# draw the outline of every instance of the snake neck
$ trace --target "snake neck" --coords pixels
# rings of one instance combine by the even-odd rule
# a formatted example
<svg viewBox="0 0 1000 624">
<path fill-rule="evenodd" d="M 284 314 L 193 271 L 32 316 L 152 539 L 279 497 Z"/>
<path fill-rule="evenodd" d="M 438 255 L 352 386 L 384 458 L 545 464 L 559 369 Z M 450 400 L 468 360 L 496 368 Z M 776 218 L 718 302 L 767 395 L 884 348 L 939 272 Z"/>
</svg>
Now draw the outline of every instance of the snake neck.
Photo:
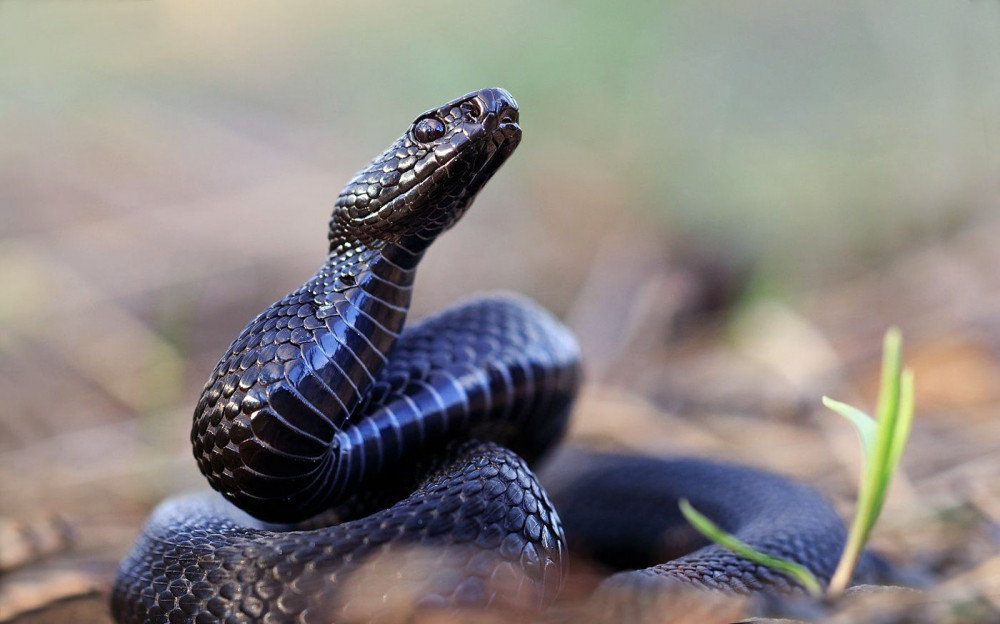
<svg viewBox="0 0 1000 624">
<path fill-rule="evenodd" d="M 374 347 L 373 351 L 351 348 L 340 366 L 357 384 L 363 384 L 373 376 L 385 361 L 385 357 L 403 328 L 410 303 L 416 268 L 425 251 L 421 247 L 387 242 L 364 243 L 355 239 L 342 242 L 335 246 L 315 276 L 300 289 L 312 294 L 312 312 L 318 320 L 324 321 L 325 327 L 319 326 L 314 337 L 321 343 L 328 332 L 340 337 L 345 330 L 353 330 Z M 367 375 L 353 374 L 354 368 L 364 368 Z"/>
<path fill-rule="evenodd" d="M 357 274 L 365 269 L 394 267 L 410 273 L 410 275 L 400 274 L 396 276 L 403 282 L 412 283 L 412 274 L 431 241 L 424 241 L 416 237 L 408 237 L 398 241 L 366 240 L 346 234 L 331 234 L 327 260 L 317 273 L 314 280 L 324 274 Z"/>
<path fill-rule="evenodd" d="M 424 251 L 419 246 L 396 243 L 363 243 L 353 240 L 338 243 L 313 278 L 256 317 L 233 343 L 210 377 L 195 411 L 192 435 L 196 460 L 211 484 L 244 510 L 264 519 L 303 518 L 325 506 L 334 483 L 316 483 L 317 475 L 328 475 L 336 459 L 335 436 L 355 413 L 402 330 L 407 315 L 416 267 Z"/>
</svg>

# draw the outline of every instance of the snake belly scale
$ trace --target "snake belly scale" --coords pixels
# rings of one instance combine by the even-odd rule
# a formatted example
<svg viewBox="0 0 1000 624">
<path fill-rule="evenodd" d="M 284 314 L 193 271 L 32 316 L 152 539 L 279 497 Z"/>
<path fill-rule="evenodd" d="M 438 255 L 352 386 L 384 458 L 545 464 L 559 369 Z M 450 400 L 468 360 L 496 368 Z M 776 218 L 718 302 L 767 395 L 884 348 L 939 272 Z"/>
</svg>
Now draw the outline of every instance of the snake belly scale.
<svg viewBox="0 0 1000 624">
<path fill-rule="evenodd" d="M 216 491 L 173 498 L 157 507 L 119 571 L 112 598 L 112 613 L 119 622 L 339 622 L 371 619 L 362 599 L 374 582 L 364 578 L 365 565 L 384 557 L 394 584 L 375 590 L 376 602 L 387 603 L 411 581 L 420 604 L 539 607 L 552 602 L 566 577 L 568 558 L 563 523 L 529 466 L 561 439 L 580 379 L 579 349 L 571 333 L 545 310 L 523 298 L 507 295 L 473 299 L 404 330 L 416 267 L 428 246 L 464 214 L 480 190 L 521 142 L 517 103 L 504 89 L 483 89 L 421 114 L 401 137 L 350 181 L 338 198 L 329 225 L 330 253 L 314 277 L 252 319 L 214 368 L 195 410 L 191 437 L 198 466 Z M 592 553 L 648 549 L 676 522 L 676 496 L 685 496 L 753 545 L 799 561 L 828 579 L 843 541 L 843 525 L 816 493 L 768 474 L 695 460 L 674 464 L 633 458 L 601 457 L 600 469 L 563 490 L 568 534 Z M 611 578 L 609 584 L 683 583 L 739 591 L 794 587 L 790 582 L 710 545 L 678 558 Z M 639 499 L 621 500 L 635 484 Z"/>
</svg>

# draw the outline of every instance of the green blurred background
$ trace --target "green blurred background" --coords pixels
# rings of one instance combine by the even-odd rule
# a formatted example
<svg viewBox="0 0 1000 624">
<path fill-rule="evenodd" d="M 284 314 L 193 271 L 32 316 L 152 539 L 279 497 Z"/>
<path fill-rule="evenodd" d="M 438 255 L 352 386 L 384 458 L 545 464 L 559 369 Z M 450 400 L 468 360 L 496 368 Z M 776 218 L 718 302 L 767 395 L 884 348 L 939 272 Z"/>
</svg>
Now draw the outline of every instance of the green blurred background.
<svg viewBox="0 0 1000 624">
<path fill-rule="evenodd" d="M 145 210 L 161 211 L 237 191 L 253 202 L 255 188 L 289 181 L 297 171 L 323 177 L 273 207 L 296 210 L 267 220 L 267 227 L 323 233 L 315 224 L 347 175 L 389 142 L 415 113 L 480 86 L 504 85 L 521 103 L 525 140 L 520 152 L 486 194 L 546 233 L 558 246 L 589 243 L 610 227 L 649 227 L 745 252 L 779 280 L 811 281 L 946 228 L 974 212 L 992 207 L 1000 126 L 1000 4 L 987 1 L 805 2 L 793 0 L 746 2 L 258 2 L 146 1 L 14 2 L 0 2 L 0 161 L 4 237 Z M 477 216 L 518 243 L 511 220 L 494 214 Z M 472 258 L 470 271 L 495 258 Z M 218 236 L 247 237 L 238 227 Z"/>
</svg>

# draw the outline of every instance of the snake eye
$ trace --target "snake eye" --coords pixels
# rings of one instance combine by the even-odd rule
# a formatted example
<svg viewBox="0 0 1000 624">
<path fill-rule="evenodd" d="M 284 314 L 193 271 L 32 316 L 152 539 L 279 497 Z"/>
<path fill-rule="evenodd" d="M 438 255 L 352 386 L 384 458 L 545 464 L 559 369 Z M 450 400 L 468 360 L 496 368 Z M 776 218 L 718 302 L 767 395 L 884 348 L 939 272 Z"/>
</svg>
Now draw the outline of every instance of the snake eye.
<svg viewBox="0 0 1000 624">
<path fill-rule="evenodd" d="M 431 142 L 440 138 L 445 133 L 445 126 L 441 121 L 433 117 L 428 117 L 418 121 L 413 130 L 413 135 L 416 140 L 423 143 Z"/>
</svg>

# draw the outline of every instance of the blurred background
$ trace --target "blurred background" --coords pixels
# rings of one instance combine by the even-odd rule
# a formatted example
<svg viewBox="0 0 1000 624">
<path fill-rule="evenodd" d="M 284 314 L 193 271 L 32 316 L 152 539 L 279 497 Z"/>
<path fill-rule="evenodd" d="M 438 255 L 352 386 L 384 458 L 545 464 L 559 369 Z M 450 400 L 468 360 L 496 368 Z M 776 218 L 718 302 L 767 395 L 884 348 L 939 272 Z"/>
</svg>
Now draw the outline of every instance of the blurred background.
<svg viewBox="0 0 1000 624">
<path fill-rule="evenodd" d="M 918 420 L 904 469 L 874 542 L 882 551 L 934 574 L 933 621 L 987 621 L 1000 616 L 1000 487 L 1000 222 L 1000 3 L 984 0 L 673 2 L 265 2 L 0 0 L 0 547 L 0 621 L 104 621 L 104 597 L 118 564 L 154 503 L 179 490 L 204 487 L 187 445 L 190 417 L 202 383 L 231 340 L 255 313 L 308 278 L 324 257 L 327 219 L 335 197 L 352 173 L 397 137 L 419 112 L 483 86 L 504 86 L 519 100 L 525 140 L 461 223 L 430 250 L 417 279 L 413 319 L 480 290 L 509 289 L 527 293 L 564 318 L 581 338 L 589 377 L 570 436 L 575 442 L 634 451 L 707 454 L 761 465 L 814 482 L 849 512 L 859 463 L 853 430 L 819 405 L 821 394 L 873 407 L 881 335 L 890 324 L 901 326 L 917 378 Z"/>
</svg>

